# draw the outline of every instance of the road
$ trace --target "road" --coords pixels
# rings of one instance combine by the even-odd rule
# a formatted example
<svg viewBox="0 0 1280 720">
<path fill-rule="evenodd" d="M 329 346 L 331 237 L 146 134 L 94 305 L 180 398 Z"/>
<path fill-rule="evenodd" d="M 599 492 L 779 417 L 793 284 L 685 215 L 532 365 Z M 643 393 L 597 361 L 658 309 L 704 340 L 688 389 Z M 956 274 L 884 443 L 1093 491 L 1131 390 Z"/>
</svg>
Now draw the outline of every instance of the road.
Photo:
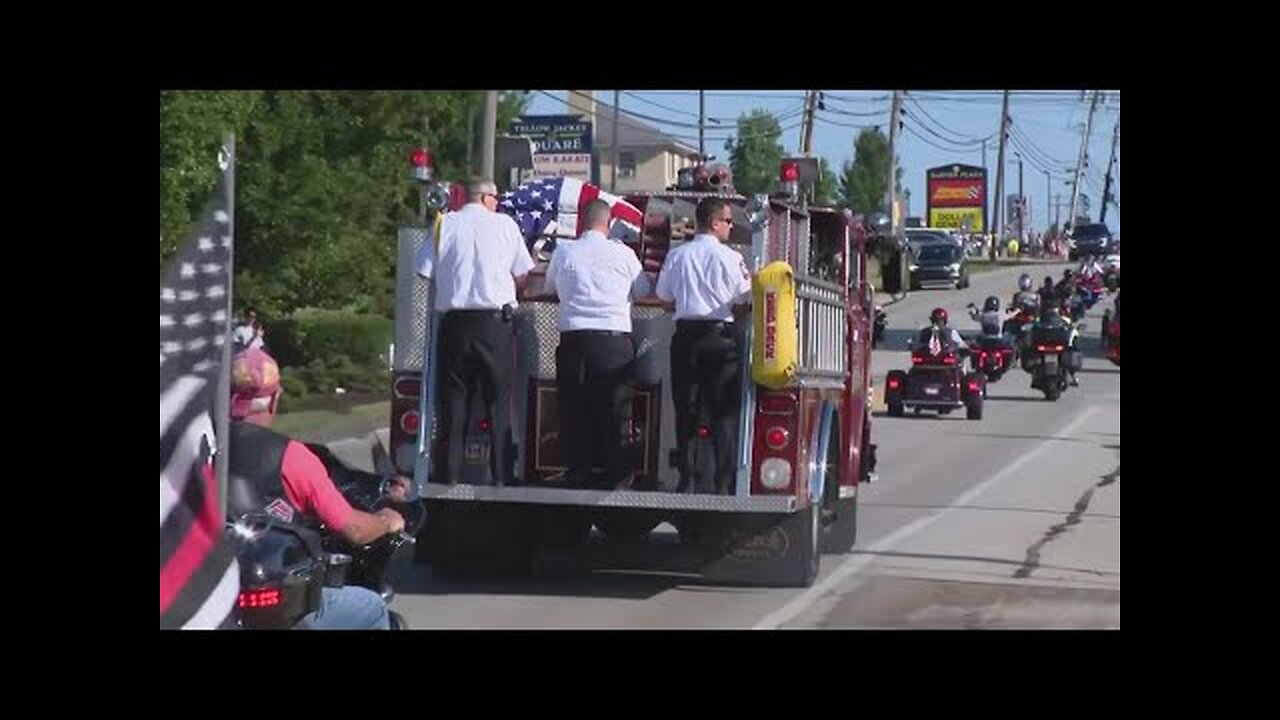
<svg viewBox="0 0 1280 720">
<path fill-rule="evenodd" d="M 850 555 L 823 557 L 820 579 L 808 590 L 717 587 L 674 574 L 546 569 L 530 580 L 461 583 L 432 579 L 429 568 L 404 564 L 395 583 L 400 593 L 393 606 L 416 628 L 1120 628 L 1120 374 L 1101 354 L 1097 340 L 1103 301 L 1091 312 L 1082 347 L 1086 355 L 1079 385 L 1053 404 L 1029 387 L 1029 376 L 1017 368 L 991 387 L 983 420 L 967 421 L 962 413 L 887 418 L 878 400 L 872 437 L 879 447 L 879 481 L 861 491 L 858 544 Z M 976 331 L 963 309 L 993 293 L 1007 302 L 1020 269 L 1006 268 L 973 276 L 971 289 L 919 291 L 888 307 L 889 330 L 885 346 L 874 353 L 877 398 L 882 397 L 885 371 L 909 366 L 905 339 L 925 323 L 932 307 L 944 306 L 962 332 Z M 1038 281 L 1066 266 L 1033 266 L 1027 269 Z"/>
</svg>

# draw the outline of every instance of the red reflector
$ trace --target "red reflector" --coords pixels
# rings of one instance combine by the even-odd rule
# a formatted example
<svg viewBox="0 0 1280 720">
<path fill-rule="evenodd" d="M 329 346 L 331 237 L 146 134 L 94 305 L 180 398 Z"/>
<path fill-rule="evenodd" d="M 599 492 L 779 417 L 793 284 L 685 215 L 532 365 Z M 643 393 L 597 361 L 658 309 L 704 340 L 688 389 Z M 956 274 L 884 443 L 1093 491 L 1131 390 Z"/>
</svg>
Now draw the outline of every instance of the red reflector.
<svg viewBox="0 0 1280 720">
<path fill-rule="evenodd" d="M 896 389 L 900 387 L 900 380 L 895 377 L 888 379 L 887 385 L 889 389 Z"/>
<path fill-rule="evenodd" d="M 699 426 L 697 429 L 697 437 L 704 439 L 710 437 L 710 431 L 709 427 L 705 426 Z"/>
<path fill-rule="evenodd" d="M 775 450 L 780 450 L 787 446 L 789 439 L 789 434 L 784 427 L 772 427 L 766 433 L 766 443 L 769 448 Z"/>
<path fill-rule="evenodd" d="M 781 166 L 781 171 L 780 178 L 785 182 L 795 182 L 799 180 L 800 171 L 797 163 L 783 163 Z"/>
<path fill-rule="evenodd" d="M 757 404 L 760 412 L 765 414 L 782 415 L 790 415 L 794 413 L 795 407 L 795 398 L 789 394 L 773 393 L 761 394 L 758 398 Z"/>
<path fill-rule="evenodd" d="M 490 429 L 491 425 L 490 421 L 487 419 L 481 419 L 478 424 L 479 431 L 486 432 Z"/>
<path fill-rule="evenodd" d="M 942 360 L 944 364 L 948 365 L 952 365 L 956 364 L 956 357 L 953 355 L 947 355 L 949 356 L 944 356 Z"/>
<path fill-rule="evenodd" d="M 919 364 L 923 362 L 924 358 L 920 356 L 912 356 L 912 360 L 913 364 Z"/>
<path fill-rule="evenodd" d="M 239 607 L 244 608 L 260 608 L 273 607 L 279 605 L 281 600 L 281 592 L 277 589 L 265 589 L 267 590 L 243 591 L 239 594 L 238 603 Z"/>
<path fill-rule="evenodd" d="M 417 411 L 411 410 L 405 413 L 401 416 L 400 423 L 401 429 L 408 434 L 416 434 L 419 428 L 419 415 Z"/>
<path fill-rule="evenodd" d="M 412 167 L 428 167 L 432 165 L 432 157 L 429 152 L 422 148 L 416 148 L 411 152 L 410 159 Z"/>
<path fill-rule="evenodd" d="M 399 379 L 395 382 L 394 389 L 395 394 L 400 397 L 413 398 L 420 397 L 421 387 L 421 379 L 414 377 L 408 377 Z"/>
<path fill-rule="evenodd" d="M 979 383 L 976 381 L 971 381 L 968 386 L 970 391 L 977 392 L 979 389 Z"/>
</svg>

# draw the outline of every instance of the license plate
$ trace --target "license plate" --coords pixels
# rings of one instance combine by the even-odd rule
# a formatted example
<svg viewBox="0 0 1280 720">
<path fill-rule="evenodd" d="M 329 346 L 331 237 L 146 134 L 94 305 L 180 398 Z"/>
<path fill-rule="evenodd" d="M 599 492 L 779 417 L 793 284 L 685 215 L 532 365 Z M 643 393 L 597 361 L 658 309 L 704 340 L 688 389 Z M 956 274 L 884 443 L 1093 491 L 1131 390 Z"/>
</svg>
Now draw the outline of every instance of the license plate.
<svg viewBox="0 0 1280 720">
<path fill-rule="evenodd" d="M 924 388 L 925 395 L 936 396 L 940 394 L 940 387 L 936 386 L 928 386 Z"/>
<path fill-rule="evenodd" d="M 489 445 L 487 441 L 470 441 L 466 443 L 464 460 L 467 464 L 487 464 L 489 457 Z"/>
</svg>

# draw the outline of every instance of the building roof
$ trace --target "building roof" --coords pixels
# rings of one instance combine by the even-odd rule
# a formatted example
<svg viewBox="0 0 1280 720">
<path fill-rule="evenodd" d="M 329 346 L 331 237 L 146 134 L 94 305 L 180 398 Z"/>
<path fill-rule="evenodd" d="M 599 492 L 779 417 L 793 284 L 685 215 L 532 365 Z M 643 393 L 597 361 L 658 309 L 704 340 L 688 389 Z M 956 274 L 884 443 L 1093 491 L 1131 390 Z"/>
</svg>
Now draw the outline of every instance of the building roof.
<svg viewBox="0 0 1280 720">
<path fill-rule="evenodd" d="M 698 153 L 697 149 L 682 141 L 663 132 L 657 128 L 627 115 L 625 109 L 618 121 L 619 147 L 623 150 L 634 148 L 658 148 L 686 155 Z M 614 109 L 601 103 L 597 103 L 593 145 L 597 147 L 613 148 L 613 139 Z"/>
</svg>

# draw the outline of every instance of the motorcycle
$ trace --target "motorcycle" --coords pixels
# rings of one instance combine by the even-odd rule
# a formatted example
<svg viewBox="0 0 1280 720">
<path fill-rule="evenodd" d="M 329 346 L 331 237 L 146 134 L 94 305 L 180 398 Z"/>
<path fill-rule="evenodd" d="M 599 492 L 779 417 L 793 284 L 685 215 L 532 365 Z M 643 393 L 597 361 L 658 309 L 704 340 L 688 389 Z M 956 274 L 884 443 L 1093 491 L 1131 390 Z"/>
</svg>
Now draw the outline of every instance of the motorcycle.
<svg viewBox="0 0 1280 720">
<path fill-rule="evenodd" d="M 421 501 L 397 502 L 385 496 L 387 474 L 362 472 L 343 463 L 325 445 L 307 445 L 322 460 L 345 499 L 355 508 L 371 513 L 389 506 L 405 518 L 405 531 L 383 537 L 363 546 L 354 545 L 330 527 L 315 528 L 280 520 L 265 512 L 245 515 L 228 524 L 228 533 L 238 545 L 237 556 L 240 568 L 239 625 L 249 629 L 303 629 L 305 618 L 319 609 L 323 589 L 355 585 L 377 592 L 388 605 L 394 598 L 394 590 L 384 582 L 387 569 L 401 547 L 413 544 L 426 519 L 425 507 Z M 409 629 L 399 613 L 388 610 L 392 630 Z M 377 461 L 379 448 L 375 448 L 375 465 L 383 465 Z"/>
<path fill-rule="evenodd" d="M 873 326 L 872 348 L 875 349 L 883 340 L 887 325 L 887 314 L 879 306 L 875 306 Z"/>
<path fill-rule="evenodd" d="M 1114 312 L 1109 308 L 1104 313 L 1102 324 L 1101 342 L 1108 360 L 1118 367 L 1120 366 L 1120 320 L 1118 311 Z"/>
<path fill-rule="evenodd" d="M 929 350 L 929 330 L 925 330 L 912 350 L 912 366 L 908 371 L 892 370 L 887 374 L 885 396 L 888 413 L 891 417 L 901 417 L 909 406 L 918 414 L 925 409 L 932 410 L 944 415 L 963 407 L 969 420 L 982 420 L 986 379 L 981 373 L 973 372 L 965 373 L 960 358 L 967 350 L 939 342 L 936 355 Z"/>
<path fill-rule="evenodd" d="M 983 373 L 988 384 L 999 381 L 1015 361 L 1015 347 L 1002 337 L 980 335 L 969 339 L 972 350 L 970 354 L 971 367 L 973 371 Z M 986 383 L 983 387 L 984 399 L 986 396 Z"/>
<path fill-rule="evenodd" d="M 1031 329 L 1027 345 L 1022 352 L 1022 368 L 1032 376 L 1031 388 L 1042 390 L 1047 401 L 1056 401 L 1069 385 L 1070 374 L 1079 371 L 1082 365 L 1082 357 L 1074 342 L 1075 329 L 1067 323 L 1049 325 L 1038 321 Z"/>
</svg>

